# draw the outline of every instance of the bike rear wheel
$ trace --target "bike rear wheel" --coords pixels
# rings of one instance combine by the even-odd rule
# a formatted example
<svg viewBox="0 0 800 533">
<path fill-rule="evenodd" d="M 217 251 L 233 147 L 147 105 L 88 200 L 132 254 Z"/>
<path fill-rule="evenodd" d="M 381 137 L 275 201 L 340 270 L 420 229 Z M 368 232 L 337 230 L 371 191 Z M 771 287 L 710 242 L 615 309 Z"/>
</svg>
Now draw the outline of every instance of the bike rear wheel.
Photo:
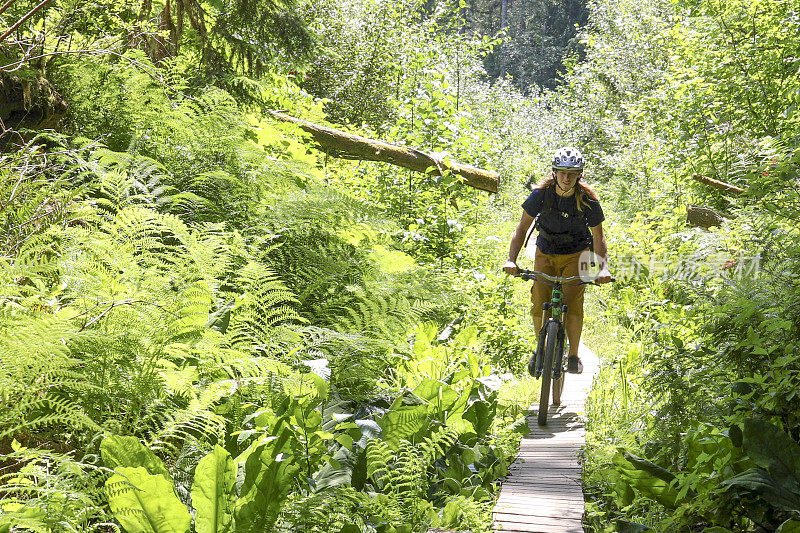
<svg viewBox="0 0 800 533">
<path fill-rule="evenodd" d="M 547 328 L 544 353 L 543 354 L 543 371 L 541 377 L 541 389 L 538 414 L 537 419 L 538 425 L 542 426 L 547 424 L 552 376 L 558 341 L 558 333 L 559 325 L 557 321 L 552 321 L 547 324 Z"/>
</svg>

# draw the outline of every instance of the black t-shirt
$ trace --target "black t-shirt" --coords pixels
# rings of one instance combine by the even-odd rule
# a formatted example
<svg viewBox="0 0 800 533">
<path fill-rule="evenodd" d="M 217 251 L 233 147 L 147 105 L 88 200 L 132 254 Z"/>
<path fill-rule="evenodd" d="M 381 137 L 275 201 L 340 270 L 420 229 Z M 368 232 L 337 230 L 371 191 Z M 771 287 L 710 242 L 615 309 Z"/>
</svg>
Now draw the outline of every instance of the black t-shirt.
<svg viewBox="0 0 800 533">
<path fill-rule="evenodd" d="M 543 253 L 561 255 L 575 253 L 586 249 L 591 242 L 591 234 L 589 229 L 603 222 L 605 218 L 599 202 L 585 195 L 582 211 L 578 211 L 575 195 L 564 197 L 558 196 L 552 186 L 544 189 L 534 189 L 523 204 L 523 209 L 531 216 L 535 218 L 541 214 L 538 223 L 539 234 L 536 243 Z M 552 195 L 552 209 L 548 212 L 543 212 L 545 204 L 545 197 L 548 194 Z"/>
</svg>

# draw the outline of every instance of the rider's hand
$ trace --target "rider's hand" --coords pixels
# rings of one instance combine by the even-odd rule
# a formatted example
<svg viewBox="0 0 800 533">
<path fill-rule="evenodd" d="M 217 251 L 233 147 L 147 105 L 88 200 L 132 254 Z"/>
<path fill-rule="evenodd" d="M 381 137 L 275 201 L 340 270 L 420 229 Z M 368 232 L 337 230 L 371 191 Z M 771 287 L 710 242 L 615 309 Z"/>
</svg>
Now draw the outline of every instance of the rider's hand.
<svg viewBox="0 0 800 533">
<path fill-rule="evenodd" d="M 519 274 L 519 269 L 516 263 L 512 261 L 507 261 L 504 266 L 503 268 L 504 272 L 513 276 L 518 276 Z"/>
<path fill-rule="evenodd" d="M 597 284 L 601 284 L 608 283 L 612 281 L 612 277 L 609 270 L 607 268 L 603 268 L 598 274 L 596 281 Z"/>
</svg>

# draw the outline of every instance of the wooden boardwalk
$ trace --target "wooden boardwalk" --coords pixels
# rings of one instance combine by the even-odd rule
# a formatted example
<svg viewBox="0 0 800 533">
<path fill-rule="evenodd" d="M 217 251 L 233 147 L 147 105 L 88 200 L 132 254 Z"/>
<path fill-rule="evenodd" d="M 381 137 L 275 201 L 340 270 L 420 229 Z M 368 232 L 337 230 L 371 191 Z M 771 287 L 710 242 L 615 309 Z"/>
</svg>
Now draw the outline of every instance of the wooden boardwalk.
<svg viewBox="0 0 800 533">
<path fill-rule="evenodd" d="M 543 427 L 537 426 L 536 413 L 532 412 L 528 419 L 532 432 L 521 441 L 520 451 L 516 461 L 511 467 L 509 476 L 503 484 L 493 512 L 494 530 L 515 533 L 520 532 L 557 533 L 584 532 L 581 522 L 584 511 L 584 501 L 581 483 L 581 468 L 579 462 L 579 453 L 585 442 L 585 432 L 582 417 L 585 411 L 585 402 L 594 377 L 599 370 L 599 361 L 596 355 L 582 344 L 579 353 L 585 369 L 581 375 L 568 374 L 566 380 L 560 407 L 550 406 L 548 425 Z M 538 404 L 531 409 L 538 409 Z"/>
</svg>

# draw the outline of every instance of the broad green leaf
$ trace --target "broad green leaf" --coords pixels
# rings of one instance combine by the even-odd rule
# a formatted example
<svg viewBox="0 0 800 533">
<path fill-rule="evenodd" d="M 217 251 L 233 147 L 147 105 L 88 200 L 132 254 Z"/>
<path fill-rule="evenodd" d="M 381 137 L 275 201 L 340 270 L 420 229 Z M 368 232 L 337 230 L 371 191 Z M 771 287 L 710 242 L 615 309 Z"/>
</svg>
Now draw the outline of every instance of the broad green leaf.
<svg viewBox="0 0 800 533">
<path fill-rule="evenodd" d="M 353 438 L 349 435 L 345 433 L 341 433 L 335 437 L 335 440 L 342 446 L 348 449 L 352 449 L 354 444 Z"/>
<path fill-rule="evenodd" d="M 325 464 L 322 467 L 314 476 L 315 485 L 314 489 L 316 493 L 328 489 L 351 484 L 353 475 L 354 455 L 348 448 L 342 447 L 333 455 L 333 461 Z"/>
<path fill-rule="evenodd" d="M 431 413 L 434 418 L 441 419 L 444 415 L 447 420 L 454 417 L 461 418 L 463 414 L 470 395 L 469 391 L 464 391 L 460 392 L 451 386 L 438 380 L 426 378 L 414 389 L 414 394 L 427 401 L 431 407 Z"/>
<path fill-rule="evenodd" d="M 759 466 L 766 469 L 774 476 L 790 476 L 800 480 L 800 446 L 792 438 L 779 428 L 761 420 L 749 419 L 745 421 L 743 435 L 743 447 L 748 456 Z"/>
<path fill-rule="evenodd" d="M 417 327 L 415 333 L 414 348 L 414 352 L 419 355 L 423 355 L 431 346 L 431 344 L 437 335 L 438 328 L 436 324 L 431 322 L 428 322 Z"/>
<path fill-rule="evenodd" d="M 274 427 L 269 438 L 258 440 L 242 454 L 243 460 L 239 465 L 239 471 L 243 476 L 240 493 L 235 505 L 235 532 L 267 531 L 274 525 L 283 502 L 293 486 L 300 471 L 300 466 L 296 464 L 291 453 L 293 434 L 288 427 L 286 418 L 280 418 Z"/>
<path fill-rule="evenodd" d="M 228 452 L 219 446 L 215 446 L 212 452 L 201 459 L 196 468 L 191 494 L 192 498 L 192 504 L 196 512 L 195 521 L 195 528 L 197 533 L 220 533 L 232 531 L 232 523 L 235 499 L 236 465 Z"/>
<path fill-rule="evenodd" d="M 218 331 L 221 333 L 225 333 L 229 325 L 230 321 L 231 311 L 234 306 L 234 302 L 232 300 L 231 302 L 224 304 L 217 310 L 209 315 L 205 327 L 211 329 Z"/>
<path fill-rule="evenodd" d="M 637 490 L 643 495 L 654 500 L 671 509 L 675 508 L 678 504 L 678 492 L 675 486 L 671 483 L 674 478 L 673 474 L 650 462 L 620 450 L 613 459 L 613 463 L 622 476 Z"/>
<path fill-rule="evenodd" d="M 617 519 L 616 524 L 616 529 L 617 533 L 642 533 L 647 531 L 651 531 L 651 528 L 644 525 L 619 519 Z"/>
<path fill-rule="evenodd" d="M 460 418 L 453 417 L 447 420 L 447 427 L 455 430 L 459 436 L 468 434 L 475 435 L 476 433 L 473 425 L 470 421 Z"/>
<path fill-rule="evenodd" d="M 172 482 L 161 474 L 151 474 L 143 467 L 117 467 L 117 472 L 106 481 L 105 488 L 110 507 L 115 517 L 127 531 L 139 533 L 188 533 L 190 528 L 191 517 L 186 507 L 175 494 Z"/>
<path fill-rule="evenodd" d="M 497 404 L 495 402 L 491 404 L 488 402 L 480 400 L 473 402 L 466 410 L 463 417 L 472 423 L 478 436 L 481 437 L 487 433 L 491 427 L 492 422 L 494 418 Z"/>
<path fill-rule="evenodd" d="M 515 433 L 519 433 L 522 437 L 527 435 L 532 431 L 528 423 L 527 415 L 521 415 L 515 422 L 511 424 L 510 429 Z"/>
<path fill-rule="evenodd" d="M 468 326 L 460 331 L 453 340 L 453 344 L 464 347 L 471 347 L 475 345 L 478 339 L 478 330 L 477 326 Z"/>
<path fill-rule="evenodd" d="M 302 405 L 316 404 L 327 398 L 329 386 L 325 380 L 313 372 L 309 372 L 301 375 L 294 379 L 284 381 L 283 384 L 287 395 L 294 398 Z"/>
<path fill-rule="evenodd" d="M 414 435 L 428 423 L 430 412 L 432 408 L 426 401 L 413 394 L 405 393 L 394 401 L 390 408 L 378 421 L 382 431 L 381 436 L 387 444 L 396 449 L 401 439 L 411 440 Z"/>
<path fill-rule="evenodd" d="M 800 509 L 800 490 L 795 483 L 787 483 L 785 479 L 776 479 L 765 469 L 758 467 L 747 470 L 720 483 L 720 487 L 726 490 L 733 490 L 751 494 L 755 494 L 775 506 L 787 510 L 793 510 Z"/>
<path fill-rule="evenodd" d="M 612 487 L 616 496 L 617 504 L 621 507 L 630 505 L 635 500 L 635 493 L 625 477 L 616 469 L 612 468 L 606 468 L 598 471 L 599 476 Z"/>
<path fill-rule="evenodd" d="M 778 528 L 775 533 L 800 533 L 800 521 L 793 519 L 789 519 L 781 524 Z"/>
<path fill-rule="evenodd" d="M 153 451 L 142 444 L 137 437 L 129 436 L 124 436 L 113 435 L 104 438 L 100 446 L 103 461 L 106 467 L 117 470 L 121 467 L 144 467 L 149 474 L 161 474 L 168 479 L 172 478 L 161 460 L 155 455 Z"/>
</svg>

